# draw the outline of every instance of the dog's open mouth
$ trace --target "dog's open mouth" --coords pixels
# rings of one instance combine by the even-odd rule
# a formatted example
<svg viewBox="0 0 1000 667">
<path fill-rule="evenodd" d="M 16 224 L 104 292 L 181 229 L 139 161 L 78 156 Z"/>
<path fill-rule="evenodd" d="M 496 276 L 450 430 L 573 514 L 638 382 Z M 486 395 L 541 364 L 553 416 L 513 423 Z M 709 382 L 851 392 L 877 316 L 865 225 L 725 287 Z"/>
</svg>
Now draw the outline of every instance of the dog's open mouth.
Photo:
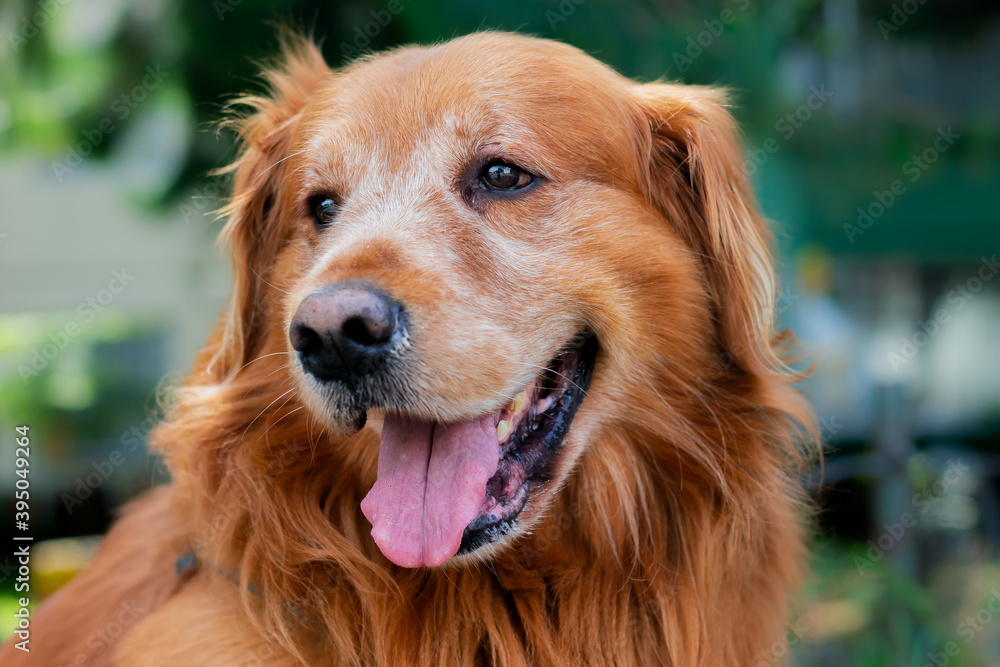
<svg viewBox="0 0 1000 667">
<path fill-rule="evenodd" d="M 447 424 L 417 420 L 405 415 L 386 414 L 382 430 L 377 481 L 360 506 L 373 527 L 372 534 L 382 553 L 393 562 L 404 567 L 437 566 L 459 553 L 467 553 L 496 540 L 513 528 L 516 519 L 526 505 L 533 489 L 547 481 L 560 446 L 589 385 L 598 343 L 592 335 L 584 334 L 558 354 L 537 378 L 500 410 L 466 422 Z"/>
</svg>

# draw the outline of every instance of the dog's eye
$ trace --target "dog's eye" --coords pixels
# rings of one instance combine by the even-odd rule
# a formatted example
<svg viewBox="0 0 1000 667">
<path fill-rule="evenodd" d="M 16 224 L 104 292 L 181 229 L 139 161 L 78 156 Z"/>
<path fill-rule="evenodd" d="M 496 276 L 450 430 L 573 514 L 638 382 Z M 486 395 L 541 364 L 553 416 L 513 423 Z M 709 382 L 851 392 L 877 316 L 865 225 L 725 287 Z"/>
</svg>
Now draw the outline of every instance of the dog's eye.
<svg viewBox="0 0 1000 667">
<path fill-rule="evenodd" d="M 492 191 L 509 191 L 521 189 L 531 184 L 536 179 L 533 175 L 512 164 L 502 161 L 495 161 L 486 165 L 480 174 L 480 182 L 485 189 Z"/>
<path fill-rule="evenodd" d="M 308 206 L 313 218 L 314 224 L 318 227 L 322 227 L 331 223 L 335 217 L 339 209 L 339 203 L 333 198 L 327 195 L 314 195 L 308 201 Z"/>
</svg>

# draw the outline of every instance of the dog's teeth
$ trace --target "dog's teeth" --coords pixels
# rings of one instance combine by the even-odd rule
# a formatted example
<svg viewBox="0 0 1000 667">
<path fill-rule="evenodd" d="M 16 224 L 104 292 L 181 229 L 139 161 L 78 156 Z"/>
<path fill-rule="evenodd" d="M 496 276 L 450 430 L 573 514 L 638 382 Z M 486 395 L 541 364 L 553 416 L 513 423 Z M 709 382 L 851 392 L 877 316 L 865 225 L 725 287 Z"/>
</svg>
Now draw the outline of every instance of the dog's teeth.
<svg viewBox="0 0 1000 667">
<path fill-rule="evenodd" d="M 508 411 L 515 415 L 519 413 L 527 402 L 528 399 L 525 391 L 522 391 L 515 396 L 507 407 Z"/>
<path fill-rule="evenodd" d="M 510 432 L 511 428 L 511 424 L 509 420 L 500 420 L 497 425 L 496 429 L 498 440 L 502 442 L 507 436 Z"/>
</svg>

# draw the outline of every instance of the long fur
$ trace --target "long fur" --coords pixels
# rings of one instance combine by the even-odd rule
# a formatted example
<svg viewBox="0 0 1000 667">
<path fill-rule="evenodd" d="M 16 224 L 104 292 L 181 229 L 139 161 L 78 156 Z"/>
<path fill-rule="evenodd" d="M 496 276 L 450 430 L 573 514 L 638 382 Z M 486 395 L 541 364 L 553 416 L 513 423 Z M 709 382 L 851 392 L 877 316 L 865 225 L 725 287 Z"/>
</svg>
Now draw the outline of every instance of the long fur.
<svg viewBox="0 0 1000 667">
<path fill-rule="evenodd" d="M 86 573 L 48 604 L 35 629 L 39 650 L 58 665 L 80 654 L 46 645 L 48 633 L 72 633 L 73 615 L 100 615 L 141 589 L 157 601 L 110 651 L 95 654 L 90 664 L 435 665 L 757 665 L 775 661 L 767 649 L 784 634 L 789 594 L 802 579 L 808 509 L 797 481 L 803 463 L 815 455 L 813 416 L 793 385 L 800 377 L 782 362 L 791 336 L 774 332 L 774 279 L 767 227 L 756 210 L 724 92 L 703 87 L 628 82 L 570 47 L 513 35 L 482 33 L 441 46 L 426 58 L 495 60 L 514 50 L 563 72 L 585 69 L 597 92 L 559 98 L 568 120 L 532 136 L 553 142 L 548 169 L 602 169 L 611 185 L 583 183 L 559 202 L 566 219 L 579 221 L 574 245 L 549 248 L 558 275 L 538 275 L 582 303 L 603 348 L 559 481 L 523 533 L 478 557 L 440 568 L 408 570 L 389 565 L 372 542 L 358 505 L 375 479 L 378 437 L 371 427 L 349 436 L 318 412 L 294 373 L 286 333 L 289 310 L 316 258 L 288 225 L 297 127 L 323 132 L 321 112 L 309 106 L 320 92 L 371 72 L 411 68 L 423 50 L 411 49 L 359 61 L 343 72 L 331 72 L 311 42 L 289 37 L 281 62 L 266 70 L 267 94 L 241 99 L 233 124 L 242 139 L 224 236 L 233 251 L 234 300 L 186 382 L 169 397 L 167 419 L 152 434 L 152 448 L 165 457 L 174 482 L 151 507 L 172 525 L 169 540 L 154 523 L 135 525 L 129 560 L 192 549 L 199 556 L 199 571 L 179 584 L 172 571 L 120 586 L 104 597 L 92 593 L 100 583 Z M 605 164 L 587 166 L 590 147 L 600 142 L 585 120 L 595 114 L 619 135 Z M 94 564 L 113 583 L 126 575 L 106 571 L 126 547 L 117 528 Z M 477 277 L 501 295 L 507 288 L 494 271 Z M 0 653 L 3 664 L 44 664 L 19 662 L 9 646 Z M 470 375 L 465 385 L 471 396 L 485 380 Z M 520 100 L 529 113 L 537 98 L 522 90 Z M 560 307 L 555 297 L 524 308 Z M 425 290 L 414 278 L 399 289 Z"/>
</svg>

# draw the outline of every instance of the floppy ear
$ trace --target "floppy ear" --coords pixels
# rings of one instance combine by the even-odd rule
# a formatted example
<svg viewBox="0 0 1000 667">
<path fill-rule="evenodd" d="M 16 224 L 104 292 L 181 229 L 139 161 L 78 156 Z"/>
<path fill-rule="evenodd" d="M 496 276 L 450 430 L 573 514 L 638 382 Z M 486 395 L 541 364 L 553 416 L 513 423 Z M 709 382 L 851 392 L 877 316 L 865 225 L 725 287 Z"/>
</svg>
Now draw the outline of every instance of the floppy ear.
<svg viewBox="0 0 1000 667">
<path fill-rule="evenodd" d="M 755 360 L 770 368 L 777 360 L 770 345 L 773 323 L 774 275 L 769 245 L 771 237 L 757 208 L 744 163 L 738 129 L 726 107 L 727 99 L 724 91 L 707 87 L 654 83 L 636 87 L 642 124 L 643 174 L 648 197 L 676 227 L 693 249 L 701 255 L 707 286 L 711 294 L 722 350 L 735 363 L 744 369 Z"/>
<path fill-rule="evenodd" d="M 252 359 L 269 305 L 264 297 L 268 271 L 285 240 L 286 232 L 277 217 L 277 193 L 284 174 L 282 162 L 289 154 L 293 131 L 301 112 L 318 89 L 333 76 L 316 45 L 304 37 L 289 33 L 282 35 L 282 53 L 276 64 L 265 69 L 263 77 L 268 89 L 264 94 L 243 96 L 233 101 L 228 109 L 232 116 L 222 124 L 234 128 L 238 136 L 239 152 L 237 159 L 221 173 L 233 172 L 233 195 L 220 213 L 228 218 L 219 239 L 230 246 L 232 262 L 233 292 L 220 343 L 207 369 L 218 380 L 228 377 Z"/>
</svg>

